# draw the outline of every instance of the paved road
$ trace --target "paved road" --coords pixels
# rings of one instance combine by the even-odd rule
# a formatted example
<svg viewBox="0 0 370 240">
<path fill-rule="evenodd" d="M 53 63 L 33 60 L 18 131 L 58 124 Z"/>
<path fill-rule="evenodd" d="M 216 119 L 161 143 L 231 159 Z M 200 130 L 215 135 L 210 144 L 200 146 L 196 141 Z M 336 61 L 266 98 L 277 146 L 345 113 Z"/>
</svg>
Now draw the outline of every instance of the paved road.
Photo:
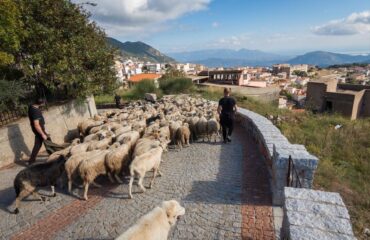
<svg viewBox="0 0 370 240">
<path fill-rule="evenodd" d="M 176 199 L 186 208 L 186 214 L 171 232 L 170 239 L 273 239 L 274 234 L 272 221 L 271 198 L 269 191 L 267 170 L 261 159 L 254 142 L 247 138 L 245 133 L 239 129 L 238 133 L 234 136 L 232 144 L 208 143 L 197 143 L 180 151 L 171 151 L 164 156 L 164 161 L 161 166 L 163 176 L 156 179 L 154 187 L 143 194 L 139 193 L 134 193 L 134 199 L 128 199 L 128 184 L 112 185 L 103 178 L 99 179 L 105 186 L 101 189 L 91 189 L 89 201 L 81 201 L 75 196 L 70 196 L 61 190 L 56 198 L 52 198 L 46 203 L 32 201 L 32 197 L 22 203 L 21 213 L 17 215 L 10 214 L 8 210 L 13 208 L 11 204 L 15 196 L 12 184 L 15 175 L 22 167 L 15 167 L 0 171 L 0 218 L 0 236 L 5 239 L 111 239 L 123 232 L 141 216 L 165 200 Z M 148 185 L 148 178 L 143 182 Z M 75 195 L 80 194 L 76 188 Z M 133 188 L 137 192 L 139 188 Z M 40 192 L 49 193 L 43 190 Z"/>
</svg>

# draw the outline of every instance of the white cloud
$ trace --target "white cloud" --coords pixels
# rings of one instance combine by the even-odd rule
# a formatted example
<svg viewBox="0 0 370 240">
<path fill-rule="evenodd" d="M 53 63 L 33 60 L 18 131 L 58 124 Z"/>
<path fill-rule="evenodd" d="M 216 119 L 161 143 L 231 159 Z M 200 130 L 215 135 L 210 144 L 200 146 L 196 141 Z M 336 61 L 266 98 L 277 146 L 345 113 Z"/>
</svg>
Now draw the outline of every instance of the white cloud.
<svg viewBox="0 0 370 240">
<path fill-rule="evenodd" d="M 207 8 L 211 0 L 189 0 L 185 1 L 171 0 L 94 0 L 90 1 L 97 4 L 97 6 L 83 5 L 86 9 L 92 13 L 92 18 L 111 35 L 128 36 L 135 34 L 146 34 L 152 32 L 160 31 L 164 28 L 161 24 L 169 20 L 175 19 L 189 13 L 203 10 Z M 74 0 L 75 3 L 81 3 L 86 2 L 85 0 Z"/>
<path fill-rule="evenodd" d="M 242 34 L 240 35 L 232 35 L 234 36 L 220 38 L 214 41 L 208 42 L 210 43 L 206 44 L 213 48 L 232 48 L 237 49 L 251 43 L 251 39 L 249 35 L 250 34 Z"/>
<path fill-rule="evenodd" d="M 314 27 L 312 29 L 313 33 L 320 35 L 346 35 L 365 34 L 370 33 L 370 11 L 366 11 L 358 13 L 354 13 L 344 19 L 334 20 L 327 23 L 323 25 Z"/>
<path fill-rule="evenodd" d="M 213 28 L 218 28 L 219 27 L 219 23 L 217 22 L 213 22 L 212 25 Z"/>
</svg>

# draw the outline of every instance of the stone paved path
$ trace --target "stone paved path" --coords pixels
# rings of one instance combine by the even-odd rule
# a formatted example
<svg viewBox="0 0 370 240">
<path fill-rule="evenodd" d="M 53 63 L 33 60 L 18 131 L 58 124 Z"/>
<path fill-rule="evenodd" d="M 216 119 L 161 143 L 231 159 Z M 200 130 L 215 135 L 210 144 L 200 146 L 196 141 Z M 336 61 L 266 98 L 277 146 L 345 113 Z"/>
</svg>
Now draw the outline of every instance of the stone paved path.
<svg viewBox="0 0 370 240">
<path fill-rule="evenodd" d="M 70 196 L 61 190 L 56 198 L 52 198 L 44 204 L 30 198 L 22 203 L 21 213 L 17 215 L 8 212 L 13 209 L 12 202 L 15 196 L 12 184 L 15 175 L 22 167 L 15 167 L 0 171 L 0 239 L 111 239 L 123 232 L 141 216 L 164 200 L 175 199 L 179 200 L 186 209 L 186 213 L 170 234 L 170 239 L 274 239 L 273 220 L 267 170 L 254 142 L 246 137 L 246 133 L 240 130 L 235 134 L 232 144 L 208 143 L 197 143 L 180 151 L 171 151 L 164 156 L 164 161 L 161 166 L 163 177 L 157 178 L 152 189 L 148 189 L 145 194 L 137 193 L 138 188 L 134 187 L 134 200 L 127 199 L 128 187 L 127 183 L 120 185 L 110 185 L 104 178 L 99 179 L 105 186 L 101 189 L 92 189 L 88 202 L 79 200 L 76 196 Z M 79 195 L 79 190 L 75 189 L 75 195 Z M 40 192 L 47 194 L 49 189 Z M 148 178 L 143 182 L 148 185 Z"/>
</svg>

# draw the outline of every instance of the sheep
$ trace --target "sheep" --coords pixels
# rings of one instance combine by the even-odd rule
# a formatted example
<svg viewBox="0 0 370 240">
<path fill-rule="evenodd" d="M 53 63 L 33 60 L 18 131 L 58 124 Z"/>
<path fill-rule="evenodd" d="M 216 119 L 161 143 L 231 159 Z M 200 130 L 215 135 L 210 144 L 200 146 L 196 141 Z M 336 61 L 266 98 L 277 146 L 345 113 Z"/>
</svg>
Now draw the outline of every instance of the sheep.
<svg viewBox="0 0 370 240">
<path fill-rule="evenodd" d="M 101 152 L 100 150 L 93 150 L 95 151 L 88 152 L 84 152 L 76 154 L 72 154 L 72 156 L 67 160 L 65 164 L 65 168 L 68 184 L 68 192 L 71 193 L 73 180 L 75 177 L 76 176 L 78 167 L 81 162 L 85 160 L 93 157 Z"/>
<path fill-rule="evenodd" d="M 115 122 L 109 122 L 108 125 L 111 131 L 115 132 L 117 130 L 123 127 L 123 125 L 119 123 Z"/>
<path fill-rule="evenodd" d="M 95 141 L 91 142 L 89 146 L 88 147 L 87 151 L 90 151 L 98 149 L 103 150 L 108 148 L 112 143 L 115 137 L 114 133 L 110 132 L 108 132 L 108 136 L 110 136 L 99 141 Z"/>
<path fill-rule="evenodd" d="M 71 142 L 70 146 L 67 147 L 61 150 L 55 152 L 49 155 L 46 161 L 48 162 L 57 160 L 60 157 L 58 156 L 64 155 L 62 156 L 67 157 L 69 155 L 72 148 L 80 143 L 80 139 L 78 137 Z"/>
<path fill-rule="evenodd" d="M 156 147 L 145 153 L 139 156 L 135 157 L 131 164 L 130 165 L 130 173 L 129 192 L 129 196 L 132 200 L 132 186 L 134 179 L 135 175 L 139 176 L 138 184 L 142 191 L 145 192 L 145 188 L 143 185 L 143 180 L 145 176 L 146 172 L 151 171 L 149 170 L 154 169 L 154 173 L 150 183 L 149 188 L 153 187 L 154 180 L 158 172 L 160 176 L 162 175 L 160 171 L 159 172 L 159 167 L 161 160 L 163 151 L 162 147 Z"/>
<path fill-rule="evenodd" d="M 117 137 L 120 135 L 131 131 L 132 129 L 131 125 L 127 125 L 129 126 L 124 126 L 115 130 L 114 132 Z"/>
<path fill-rule="evenodd" d="M 189 117 L 187 120 L 188 125 L 189 123 L 189 127 L 191 134 L 191 141 L 194 142 L 197 138 L 197 133 L 196 135 L 197 129 L 197 124 L 199 120 L 199 117 L 195 116 L 196 117 Z"/>
<path fill-rule="evenodd" d="M 86 136 L 88 132 L 89 132 L 91 128 L 104 124 L 104 122 L 102 121 L 95 121 L 91 119 L 88 119 L 78 123 L 78 130 L 80 137 L 82 137 Z"/>
<path fill-rule="evenodd" d="M 141 155 L 149 151 L 154 148 L 158 147 L 161 145 L 160 141 L 152 139 L 146 138 L 141 138 L 143 139 L 139 139 L 136 145 L 133 153 L 132 156 L 133 160 L 136 157 Z"/>
<path fill-rule="evenodd" d="M 89 146 L 92 143 L 90 142 L 84 142 L 82 143 L 81 143 L 72 147 L 69 154 L 74 155 L 82 153 L 87 152 L 87 150 Z"/>
<path fill-rule="evenodd" d="M 131 131 L 120 135 L 116 140 L 118 142 L 122 144 L 128 144 L 130 148 L 130 151 L 134 150 L 133 149 L 140 137 L 140 135 L 138 131 Z"/>
<path fill-rule="evenodd" d="M 219 132 L 220 130 L 220 125 L 218 121 L 217 121 L 215 117 L 213 117 L 207 121 L 207 137 L 209 141 L 211 141 L 211 137 L 215 135 L 215 139 L 214 137 L 215 143 L 218 136 L 219 138 L 220 136 Z"/>
<path fill-rule="evenodd" d="M 169 140 L 171 136 L 170 130 L 169 126 L 162 126 L 164 127 L 160 127 L 159 132 L 160 138 L 162 138 L 162 137 L 167 139 Z"/>
<path fill-rule="evenodd" d="M 187 123 L 184 124 L 184 125 L 179 128 L 178 129 L 176 132 L 175 139 L 177 146 L 181 149 L 183 145 L 189 146 L 190 132 L 189 128 Z"/>
<path fill-rule="evenodd" d="M 56 196 L 55 189 L 55 185 L 58 179 L 62 174 L 64 170 L 65 158 L 63 155 L 60 155 L 58 159 L 54 161 L 34 165 L 24 169 L 19 172 L 16 176 L 14 180 L 14 188 L 16 193 L 15 208 L 14 213 L 17 214 L 19 213 L 20 201 L 24 198 L 32 194 L 33 196 L 37 197 L 42 201 L 46 200 L 35 191 L 38 187 L 51 186 L 52 194 L 53 198 Z"/>
<path fill-rule="evenodd" d="M 196 124 L 196 131 L 197 137 L 202 137 L 203 142 L 204 140 L 204 138 L 207 133 L 207 123 L 208 123 L 206 118 L 203 116 L 202 115 L 199 119 L 199 120 Z"/>
<path fill-rule="evenodd" d="M 175 139 L 176 131 L 180 128 L 182 124 L 180 122 L 176 121 L 171 121 L 169 126 L 170 132 L 170 138 L 173 144 L 174 142 L 175 144 Z"/>
<path fill-rule="evenodd" d="M 89 135 L 97 133 L 102 130 L 108 130 L 110 131 L 111 129 L 109 125 L 107 124 L 103 124 L 105 125 L 101 125 L 94 127 L 93 127 L 88 131 Z M 85 136 L 84 140 L 86 138 Z"/>
<path fill-rule="evenodd" d="M 123 183 L 119 177 L 118 175 L 122 172 L 124 165 L 129 161 L 130 153 L 130 145 L 126 144 L 123 144 L 116 149 L 110 152 L 106 155 L 105 162 L 109 178 L 112 183 L 114 182 L 113 177 L 114 176 L 117 182 L 122 183 Z"/>
<path fill-rule="evenodd" d="M 97 176 L 102 175 L 107 173 L 107 169 L 105 164 L 105 160 L 106 156 L 111 150 L 112 149 L 108 149 L 106 150 L 101 150 L 98 154 L 87 160 L 81 162 L 78 167 L 78 171 L 79 175 L 83 181 L 83 185 L 84 189 L 83 198 L 84 200 L 88 200 L 87 193 L 88 193 L 89 185 L 93 183 Z M 100 185 L 96 184 L 97 187 L 100 187 Z"/>
</svg>

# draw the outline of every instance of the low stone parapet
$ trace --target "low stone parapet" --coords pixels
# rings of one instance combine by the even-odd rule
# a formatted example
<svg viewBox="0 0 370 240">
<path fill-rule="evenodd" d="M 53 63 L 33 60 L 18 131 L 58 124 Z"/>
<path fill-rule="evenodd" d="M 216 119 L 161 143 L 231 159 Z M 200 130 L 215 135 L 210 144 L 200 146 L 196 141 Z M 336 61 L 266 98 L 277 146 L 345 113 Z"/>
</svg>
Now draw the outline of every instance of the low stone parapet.
<svg viewBox="0 0 370 240">
<path fill-rule="evenodd" d="M 289 173 L 289 169 L 294 169 L 293 177 L 291 182 L 293 186 L 298 186 L 304 188 L 311 188 L 313 183 L 314 173 L 318 164 L 318 158 L 310 154 L 303 145 L 291 144 L 288 140 L 272 122 L 266 118 L 256 113 L 240 107 L 239 112 L 239 116 L 242 119 L 241 124 L 245 127 L 258 143 L 260 150 L 263 154 L 270 171 L 271 177 L 271 182 L 273 197 L 273 205 L 283 206 L 283 192 L 288 183 L 287 178 Z M 294 168 L 290 168 L 289 158 L 294 166 Z"/>
<path fill-rule="evenodd" d="M 353 234 L 350 218 L 342 199 L 338 193 L 318 191 L 314 190 L 299 188 L 292 188 L 286 187 L 284 190 L 284 216 L 282 236 L 283 239 L 302 239 L 313 240 L 320 239 L 322 240 L 341 239 L 345 240 L 356 239 Z"/>
</svg>

